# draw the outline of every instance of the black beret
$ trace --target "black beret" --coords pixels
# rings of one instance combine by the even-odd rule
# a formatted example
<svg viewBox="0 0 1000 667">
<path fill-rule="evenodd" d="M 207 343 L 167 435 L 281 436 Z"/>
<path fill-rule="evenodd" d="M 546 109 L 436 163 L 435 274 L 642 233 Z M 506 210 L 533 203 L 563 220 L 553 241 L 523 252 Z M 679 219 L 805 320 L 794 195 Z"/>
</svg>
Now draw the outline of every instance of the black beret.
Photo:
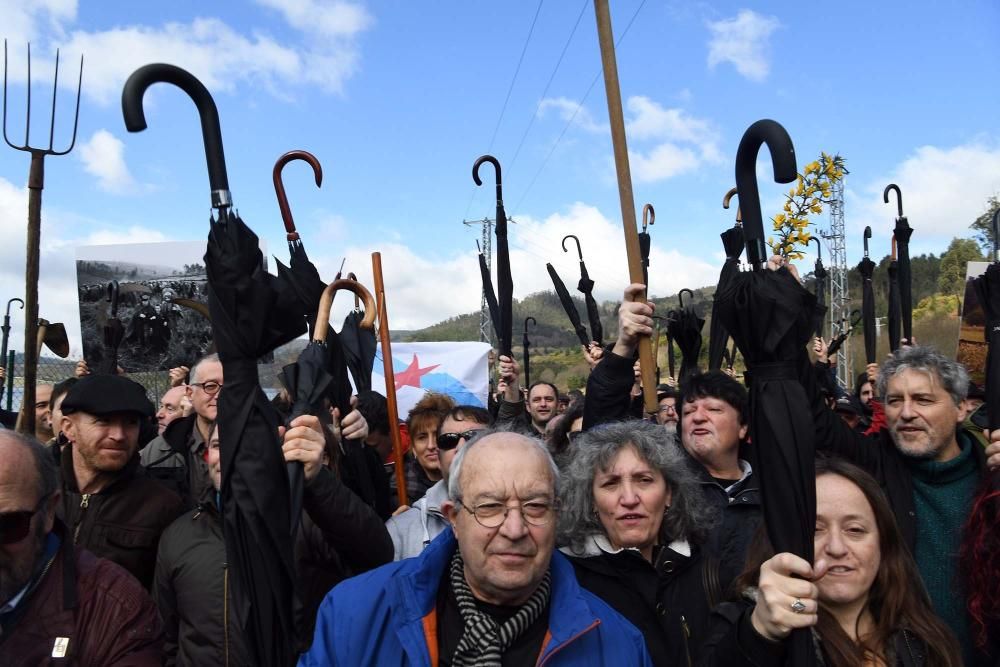
<svg viewBox="0 0 1000 667">
<path fill-rule="evenodd" d="M 151 417 L 154 413 L 154 407 L 147 397 L 144 387 L 136 382 L 122 376 L 99 374 L 92 374 L 84 377 L 68 391 L 60 409 L 65 414 L 80 412 L 96 415 L 105 415 L 115 413 L 135 413 L 145 417 Z"/>
</svg>

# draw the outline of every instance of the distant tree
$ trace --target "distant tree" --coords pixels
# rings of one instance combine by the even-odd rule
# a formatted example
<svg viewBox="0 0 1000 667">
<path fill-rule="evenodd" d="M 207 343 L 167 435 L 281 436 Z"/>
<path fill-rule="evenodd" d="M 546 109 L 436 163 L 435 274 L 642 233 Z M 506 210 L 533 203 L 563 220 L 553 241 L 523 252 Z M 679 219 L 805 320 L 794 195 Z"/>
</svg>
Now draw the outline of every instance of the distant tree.
<svg viewBox="0 0 1000 667">
<path fill-rule="evenodd" d="M 964 239 L 954 238 L 941 259 L 940 271 L 937 284 L 938 290 L 941 294 L 960 296 L 965 293 L 966 271 L 967 263 L 971 261 L 985 261 L 976 241 L 972 239 Z"/>
<path fill-rule="evenodd" d="M 1000 207 L 1000 196 L 994 195 L 988 198 L 986 205 L 986 211 L 973 222 L 969 227 L 976 232 L 975 237 L 984 252 L 991 253 L 993 249 L 993 240 L 992 219 L 994 214 Z"/>
</svg>

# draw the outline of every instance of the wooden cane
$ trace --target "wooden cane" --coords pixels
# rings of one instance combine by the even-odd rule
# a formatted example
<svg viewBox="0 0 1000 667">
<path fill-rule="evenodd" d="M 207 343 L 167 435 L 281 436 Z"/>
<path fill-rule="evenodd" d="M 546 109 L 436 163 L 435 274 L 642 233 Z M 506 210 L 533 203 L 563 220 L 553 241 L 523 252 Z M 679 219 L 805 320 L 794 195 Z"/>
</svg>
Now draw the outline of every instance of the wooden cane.
<svg viewBox="0 0 1000 667">
<path fill-rule="evenodd" d="M 382 349 L 383 367 L 386 389 L 388 419 L 394 457 L 396 462 L 394 471 L 396 480 L 399 506 L 408 505 L 401 436 L 400 435 L 391 346 L 380 252 L 375 252 L 371 254 L 378 315 L 378 330 Z"/>
<path fill-rule="evenodd" d="M 607 0 L 594 0 L 606 93 L 622 215 L 630 281 L 634 283 L 643 283 L 643 273 L 636 222 L 635 208 L 631 180 L 616 60 L 609 9 Z M 655 414 L 657 409 L 655 378 L 655 365 L 650 337 L 646 335 L 639 338 L 638 346 L 645 412 L 650 415 Z M 645 293 L 639 299 L 646 302 Z"/>
</svg>

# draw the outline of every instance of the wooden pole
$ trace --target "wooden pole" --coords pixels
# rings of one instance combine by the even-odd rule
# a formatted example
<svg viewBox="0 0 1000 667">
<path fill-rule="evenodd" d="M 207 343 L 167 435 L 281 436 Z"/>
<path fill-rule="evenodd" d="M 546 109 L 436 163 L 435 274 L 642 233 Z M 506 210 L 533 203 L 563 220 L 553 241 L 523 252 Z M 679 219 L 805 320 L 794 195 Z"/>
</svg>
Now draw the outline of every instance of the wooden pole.
<svg viewBox="0 0 1000 667">
<path fill-rule="evenodd" d="M 644 282 L 628 156 L 616 60 L 608 0 L 594 0 L 612 139 L 617 175 L 630 281 L 635 284 Z M 638 345 L 645 413 L 655 415 L 657 408 L 655 377 L 655 361 L 649 336 L 641 336 Z M 641 298 L 645 303 L 645 294 Z"/>
<path fill-rule="evenodd" d="M 382 348 L 383 368 L 386 387 L 387 408 L 390 434 L 395 461 L 394 471 L 397 487 L 397 495 L 399 506 L 408 505 L 403 453 L 399 425 L 390 337 L 380 253 L 375 251 L 371 256 L 372 262 L 378 318 L 378 330 Z"/>
</svg>

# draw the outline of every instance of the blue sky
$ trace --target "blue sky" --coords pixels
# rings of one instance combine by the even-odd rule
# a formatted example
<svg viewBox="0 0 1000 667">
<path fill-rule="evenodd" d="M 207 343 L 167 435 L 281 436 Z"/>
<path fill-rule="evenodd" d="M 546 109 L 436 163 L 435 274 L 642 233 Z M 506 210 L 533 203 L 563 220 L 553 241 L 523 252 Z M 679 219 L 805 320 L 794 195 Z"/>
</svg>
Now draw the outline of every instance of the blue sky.
<svg viewBox="0 0 1000 667">
<path fill-rule="evenodd" d="M 474 257 L 477 233 L 460 222 L 493 214 L 492 187 L 475 188 L 470 169 L 477 156 L 490 150 L 504 166 L 504 192 L 509 216 L 516 297 L 550 287 L 543 263 L 551 261 L 571 280 L 576 260 L 558 248 L 563 234 L 577 233 L 601 298 L 619 297 L 627 276 L 602 80 L 583 98 L 601 67 L 591 0 L 506 2 L 334 2 L 279 0 L 149 3 L 0 0 L 0 30 L 10 48 L 9 129 L 23 133 L 24 42 L 33 41 L 37 143 L 44 140 L 52 53 L 62 47 L 62 81 L 74 81 L 80 52 L 86 55 L 78 146 L 69 156 L 48 159 L 44 203 L 41 315 L 77 331 L 73 262 L 77 245 L 202 239 L 207 231 L 209 192 L 196 110 L 183 93 L 161 84 L 146 98 L 147 132 L 129 135 L 120 116 L 120 90 L 130 71 L 151 61 L 171 62 L 189 69 L 209 86 L 219 107 L 233 197 L 242 215 L 280 259 L 285 257 L 284 237 L 271 183 L 272 163 L 287 149 L 309 149 L 323 162 L 325 183 L 317 190 L 304 163 L 285 168 L 285 183 L 300 232 L 323 275 L 331 278 L 343 259 L 370 285 L 370 251 L 382 251 L 391 325 L 410 329 L 478 308 L 480 285 Z M 715 282 L 723 253 L 717 234 L 733 222 L 720 200 L 733 181 L 733 156 L 745 127 L 759 118 L 772 117 L 789 129 L 801 167 L 824 150 L 845 155 L 849 169 L 846 209 L 849 261 L 859 260 L 863 226 L 873 225 L 873 255 L 887 253 L 895 209 L 881 203 L 881 189 L 892 180 L 902 188 L 916 252 L 941 250 L 984 210 L 985 199 L 1000 191 L 1000 95 L 998 86 L 1000 10 L 994 2 L 690 3 L 625 0 L 611 3 L 616 35 L 636 18 L 617 49 L 637 208 L 647 201 L 656 206 L 650 292 L 662 295 Z M 28 156 L 0 146 L 0 297 L 22 294 Z M 761 161 L 763 211 L 778 212 L 784 187 L 766 183 Z M 61 87 L 57 143 L 70 128 L 71 90 Z M 17 324 L 11 345 L 21 347 Z"/>
</svg>

